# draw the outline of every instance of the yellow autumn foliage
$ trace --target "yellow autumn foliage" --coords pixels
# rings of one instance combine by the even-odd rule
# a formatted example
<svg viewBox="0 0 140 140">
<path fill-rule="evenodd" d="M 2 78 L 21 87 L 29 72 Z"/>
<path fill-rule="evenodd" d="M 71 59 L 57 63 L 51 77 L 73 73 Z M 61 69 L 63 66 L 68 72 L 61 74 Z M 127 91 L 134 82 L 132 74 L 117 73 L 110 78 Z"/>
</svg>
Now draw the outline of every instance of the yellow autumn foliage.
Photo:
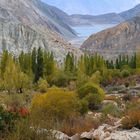
<svg viewBox="0 0 140 140">
<path fill-rule="evenodd" d="M 50 89 L 48 89 L 48 92 L 44 94 L 37 94 L 33 99 L 32 104 L 31 111 L 35 116 L 39 116 L 42 120 L 49 120 L 49 119 L 57 121 L 63 120 L 71 117 L 77 114 L 79 109 L 79 104 L 78 99 L 76 95 L 76 93 L 64 90 L 59 88 L 54 87 Z"/>
</svg>

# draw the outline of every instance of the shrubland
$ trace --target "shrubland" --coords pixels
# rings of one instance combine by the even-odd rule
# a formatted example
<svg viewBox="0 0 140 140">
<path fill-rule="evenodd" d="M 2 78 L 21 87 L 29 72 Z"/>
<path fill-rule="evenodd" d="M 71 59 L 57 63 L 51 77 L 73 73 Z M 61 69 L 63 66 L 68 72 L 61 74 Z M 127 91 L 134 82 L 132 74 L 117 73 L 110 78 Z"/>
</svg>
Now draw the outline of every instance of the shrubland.
<svg viewBox="0 0 140 140">
<path fill-rule="evenodd" d="M 0 61 L 0 102 L 2 106 L 0 109 L 0 135 L 0 139 L 12 140 L 9 138 L 14 138 L 14 140 L 33 140 L 45 140 L 43 139 L 53 140 L 50 130 L 58 130 L 64 132 L 70 136 L 76 133 L 81 133 L 84 131 L 89 131 L 93 128 L 96 128 L 103 123 L 106 122 L 108 114 L 118 118 L 125 116 L 125 118 L 122 122 L 124 128 L 131 128 L 134 126 L 139 128 L 139 106 L 137 106 L 138 99 L 134 98 L 129 94 L 125 94 L 122 98 L 118 98 L 114 95 L 106 96 L 106 92 L 105 89 L 109 86 L 115 86 L 124 85 L 127 89 L 130 86 L 135 86 L 138 80 L 136 78 L 139 73 L 139 68 L 136 67 L 136 63 L 139 59 L 136 60 L 136 55 L 131 57 L 125 56 L 121 56 L 115 61 L 104 60 L 102 57 L 97 54 L 91 55 L 84 55 L 77 59 L 73 54 L 69 53 L 61 64 L 56 61 L 52 53 L 48 53 L 40 48 L 38 50 L 34 49 L 29 53 L 22 52 L 19 56 L 14 56 L 6 51 L 3 52 Z M 101 119 L 93 119 L 86 117 L 89 111 L 96 113 L 101 113 L 102 115 Z M 104 100 L 110 100 L 117 103 L 118 107 L 111 103 L 104 106 L 101 105 Z M 123 102 L 126 106 L 124 110 L 120 107 Z"/>
</svg>

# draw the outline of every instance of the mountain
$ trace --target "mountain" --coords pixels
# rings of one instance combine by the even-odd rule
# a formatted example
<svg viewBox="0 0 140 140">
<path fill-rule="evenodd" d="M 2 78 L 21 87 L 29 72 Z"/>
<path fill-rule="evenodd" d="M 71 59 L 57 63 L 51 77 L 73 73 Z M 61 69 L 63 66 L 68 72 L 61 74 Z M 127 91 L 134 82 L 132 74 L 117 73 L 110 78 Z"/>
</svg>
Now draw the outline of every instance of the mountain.
<svg viewBox="0 0 140 140">
<path fill-rule="evenodd" d="M 87 25 L 102 24 L 116 24 L 121 22 L 125 20 L 119 15 L 115 13 L 110 13 L 108 14 L 100 15 L 96 16 L 90 15 L 71 15 L 69 20 L 69 24 L 71 24 L 73 26 L 83 25 Z"/>
<path fill-rule="evenodd" d="M 64 11 L 69 14 L 74 14 L 91 15 L 100 15 L 106 13 L 113 13 L 111 12 L 119 13 L 123 11 L 127 10 L 133 7 L 139 3 L 140 3 L 140 0 L 42 0 L 45 2 L 51 5 L 53 5 Z"/>
<path fill-rule="evenodd" d="M 63 13 L 62 11 L 54 7 L 53 7 L 41 2 L 40 0 L 29 0 L 31 1 L 25 0 L 1 0 L 0 3 L 0 7 L 8 13 L 13 17 L 18 21 L 20 21 L 26 24 L 33 25 L 35 25 L 35 23 L 38 27 L 40 24 L 43 28 L 43 26 L 47 27 L 46 26 L 53 31 L 55 31 L 60 34 L 66 37 L 74 37 L 75 35 L 74 31 L 66 24 L 61 20 L 61 14 L 59 13 Z M 4 18 L 6 18 L 5 16 Z"/>
<path fill-rule="evenodd" d="M 99 53 L 106 58 L 114 58 L 118 57 L 119 54 L 125 54 L 132 55 L 132 54 L 140 49 L 140 17 L 136 17 L 132 19 L 122 23 L 117 26 L 100 32 L 96 34 L 92 35 L 85 41 L 81 47 L 82 50 L 89 53 L 95 53 L 95 52 Z"/>
<path fill-rule="evenodd" d="M 68 27 L 67 21 L 66 23 L 64 19 L 66 19 L 69 15 L 66 14 L 66 13 L 59 9 L 53 6 L 48 5 L 44 3 L 39 0 L 38 0 L 36 4 L 36 5 L 41 12 L 42 10 L 42 12 L 49 21 L 50 29 L 52 29 L 52 30 L 57 32 L 63 35 L 63 37 L 69 37 L 67 38 L 75 37 L 76 35 L 75 31 L 71 28 L 70 27 L 69 25 Z"/>
<path fill-rule="evenodd" d="M 31 51 L 32 48 L 37 47 L 41 47 L 49 51 L 52 51 L 57 59 L 60 60 L 66 55 L 66 53 L 70 51 L 75 53 L 76 54 L 81 53 L 75 48 L 74 48 L 62 38 L 62 36 L 69 37 L 74 37 L 75 35 L 74 31 L 66 24 L 62 21 L 61 22 L 60 18 L 58 14 L 58 11 L 63 14 L 61 11 L 54 7 L 44 4 L 39 0 L 0 0 L 0 51 L 1 53 L 2 49 L 7 49 L 15 54 L 19 54 L 22 50 L 27 51 Z"/>
<path fill-rule="evenodd" d="M 137 5 L 131 9 L 120 13 L 110 13 L 99 15 L 86 15 L 88 14 L 84 15 L 76 14 L 69 15 L 65 13 L 61 14 L 60 13 L 61 17 L 61 20 L 65 23 L 71 26 L 87 25 L 102 24 L 117 24 L 125 21 L 126 20 L 130 19 L 140 14 L 140 4 Z"/>
<path fill-rule="evenodd" d="M 139 13 L 140 15 L 140 4 L 137 5 L 133 8 L 129 10 L 123 12 L 119 14 L 123 19 L 127 20 L 132 18 L 138 15 Z"/>
<path fill-rule="evenodd" d="M 73 26 L 82 25 L 87 25 L 102 24 L 117 24 L 129 19 L 130 19 L 139 15 L 140 15 L 140 4 L 137 5 L 131 9 L 120 13 L 111 13 L 100 15 L 95 16 L 93 15 L 84 15 L 74 14 L 69 17 L 69 24 Z"/>
</svg>

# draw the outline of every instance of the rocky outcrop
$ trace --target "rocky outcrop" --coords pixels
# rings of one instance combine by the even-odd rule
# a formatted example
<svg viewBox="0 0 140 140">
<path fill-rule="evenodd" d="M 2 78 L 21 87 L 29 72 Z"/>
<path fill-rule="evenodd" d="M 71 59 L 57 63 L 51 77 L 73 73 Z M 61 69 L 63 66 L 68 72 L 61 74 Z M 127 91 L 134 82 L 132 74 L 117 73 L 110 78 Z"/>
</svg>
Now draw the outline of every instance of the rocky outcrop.
<svg viewBox="0 0 140 140">
<path fill-rule="evenodd" d="M 80 134 L 73 135 L 75 136 L 70 137 L 63 133 L 58 131 L 56 131 L 55 136 L 57 139 L 62 140 L 87 140 L 85 139 L 90 140 L 139 140 L 140 138 L 140 130 L 136 128 L 132 128 L 131 130 L 120 130 L 118 129 L 119 125 L 114 127 L 106 124 L 101 125 L 103 126 L 99 126 L 99 128 L 95 130 L 94 129 L 89 132 L 83 132 L 83 133 L 79 135 Z"/>
<path fill-rule="evenodd" d="M 140 18 L 138 17 L 137 17 L 123 23 L 118 25 L 118 26 L 102 31 L 96 34 L 91 35 L 83 44 L 81 47 L 82 50 L 89 53 L 94 53 L 96 52 L 100 54 L 106 58 L 110 58 L 114 59 L 114 58 L 118 57 L 119 54 L 126 54 L 131 55 L 139 49 L 140 49 Z"/>
<path fill-rule="evenodd" d="M 133 139 L 138 140 L 140 139 L 140 130 L 135 128 L 134 128 L 130 130 L 117 130 L 117 126 L 115 127 L 113 127 L 105 124 L 101 126 L 93 132 L 93 131 L 88 132 L 81 134 L 81 138 L 84 139 L 93 140 L 91 139 L 106 140 L 135 140 Z"/>
</svg>

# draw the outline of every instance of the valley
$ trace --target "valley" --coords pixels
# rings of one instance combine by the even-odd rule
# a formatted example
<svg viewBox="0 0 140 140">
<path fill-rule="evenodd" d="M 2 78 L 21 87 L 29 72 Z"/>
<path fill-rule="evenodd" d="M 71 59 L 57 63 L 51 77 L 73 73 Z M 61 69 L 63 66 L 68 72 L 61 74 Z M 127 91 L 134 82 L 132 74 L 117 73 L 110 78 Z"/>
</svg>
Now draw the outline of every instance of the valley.
<svg viewBox="0 0 140 140">
<path fill-rule="evenodd" d="M 0 140 L 140 140 L 140 1 L 128 0 L 104 0 L 100 1 L 88 0 L 50 0 L 0 0 Z M 48 5 L 52 2 L 55 5 Z M 67 10 L 72 12 L 66 13 Z"/>
<path fill-rule="evenodd" d="M 76 37 L 69 41 L 70 43 L 76 47 L 80 47 L 83 43 L 90 35 L 95 34 L 103 30 L 110 28 L 114 26 L 116 26 L 116 24 L 95 24 L 93 25 L 88 25 L 78 26 L 74 26 L 72 27 L 75 31 L 77 33 L 77 37 Z"/>
</svg>

